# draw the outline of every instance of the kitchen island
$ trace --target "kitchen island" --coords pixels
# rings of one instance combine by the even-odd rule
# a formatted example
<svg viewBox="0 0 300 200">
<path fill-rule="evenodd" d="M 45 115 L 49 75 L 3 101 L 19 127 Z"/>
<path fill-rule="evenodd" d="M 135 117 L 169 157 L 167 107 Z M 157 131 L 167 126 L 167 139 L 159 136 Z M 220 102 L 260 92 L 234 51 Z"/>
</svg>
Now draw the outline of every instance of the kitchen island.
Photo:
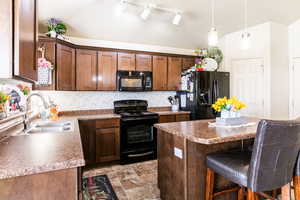
<svg viewBox="0 0 300 200">
<path fill-rule="evenodd" d="M 252 124 L 247 126 L 230 128 L 218 128 L 209 126 L 209 122 L 213 122 L 213 120 L 205 120 L 157 124 L 155 126 L 158 130 L 158 185 L 161 195 L 161 199 L 166 200 L 205 200 L 206 162 L 206 155 L 212 153 L 225 151 L 236 148 L 246 148 L 253 143 L 254 138 L 256 134 L 258 119 L 250 118 L 248 119 Z M 216 177 L 215 186 L 216 190 L 227 189 L 233 185 L 222 177 L 218 176 Z M 214 199 L 224 199 L 229 200 L 237 198 L 235 193 L 228 193 L 228 194 L 216 197 Z"/>
</svg>

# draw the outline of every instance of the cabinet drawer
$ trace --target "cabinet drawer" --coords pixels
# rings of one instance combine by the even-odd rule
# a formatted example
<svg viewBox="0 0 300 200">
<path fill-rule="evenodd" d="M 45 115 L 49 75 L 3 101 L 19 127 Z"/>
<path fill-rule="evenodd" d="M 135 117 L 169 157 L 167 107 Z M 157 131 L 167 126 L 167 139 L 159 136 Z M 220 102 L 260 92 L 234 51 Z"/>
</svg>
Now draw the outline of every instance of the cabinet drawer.
<svg viewBox="0 0 300 200">
<path fill-rule="evenodd" d="M 120 125 L 120 120 L 118 119 L 104 119 L 100 120 L 96 120 L 96 127 L 97 129 L 102 128 L 106 128 L 119 127 Z"/>
<path fill-rule="evenodd" d="M 161 115 L 159 118 L 159 123 L 164 123 L 175 122 L 176 120 L 176 116 L 174 115 Z"/>
<path fill-rule="evenodd" d="M 190 118 L 189 114 L 179 114 L 181 115 L 176 115 L 176 122 L 185 121 L 189 121 L 190 119 Z"/>
</svg>

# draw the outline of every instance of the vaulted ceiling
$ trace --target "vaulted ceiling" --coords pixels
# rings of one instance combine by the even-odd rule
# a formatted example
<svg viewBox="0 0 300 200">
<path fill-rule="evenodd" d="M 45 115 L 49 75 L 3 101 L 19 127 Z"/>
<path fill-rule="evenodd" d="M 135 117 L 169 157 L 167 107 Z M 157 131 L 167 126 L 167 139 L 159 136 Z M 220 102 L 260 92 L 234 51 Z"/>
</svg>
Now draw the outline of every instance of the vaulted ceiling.
<svg viewBox="0 0 300 200">
<path fill-rule="evenodd" d="M 183 11 L 183 18 L 181 23 L 178 27 L 172 24 L 173 15 L 156 11 L 151 14 L 150 18 L 146 21 L 141 20 L 139 16 L 143 8 L 133 7 L 129 7 L 124 14 L 118 18 L 115 14 L 115 10 L 118 0 L 41 0 L 39 3 L 39 22 L 43 31 L 43 26 L 49 18 L 54 17 L 62 20 L 69 26 L 68 35 L 78 37 L 124 42 L 129 42 L 192 49 L 207 46 L 207 34 L 210 27 L 210 7 L 211 0 L 135 0 L 135 2 L 153 2 L 159 6 L 179 9 Z M 249 26 L 271 21 L 288 25 L 300 18 L 300 0 L 248 0 Z M 216 15 L 216 27 L 221 35 L 239 30 L 243 27 L 243 17 L 244 13 L 243 8 L 244 0 L 216 0 L 216 7 L 215 11 Z"/>
</svg>

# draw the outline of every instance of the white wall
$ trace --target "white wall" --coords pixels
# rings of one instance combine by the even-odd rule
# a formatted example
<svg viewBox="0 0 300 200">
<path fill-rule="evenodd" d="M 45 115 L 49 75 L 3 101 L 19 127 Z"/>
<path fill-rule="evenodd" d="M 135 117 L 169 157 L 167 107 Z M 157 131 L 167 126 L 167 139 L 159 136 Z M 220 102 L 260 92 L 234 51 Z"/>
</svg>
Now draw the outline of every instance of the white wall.
<svg viewBox="0 0 300 200">
<path fill-rule="evenodd" d="M 113 102 L 117 100 L 134 99 L 138 99 L 147 100 L 149 107 L 161 107 L 170 106 L 167 97 L 175 95 L 175 92 L 170 91 L 164 92 L 100 92 L 102 91 L 97 92 L 93 91 L 89 92 L 89 91 L 85 92 L 81 91 L 79 92 L 49 91 L 40 91 L 45 97 L 49 96 L 55 103 L 59 105 L 59 110 L 77 110 L 100 109 L 113 109 Z"/>
<path fill-rule="evenodd" d="M 262 85 L 264 92 L 264 117 L 275 119 L 287 119 L 289 111 L 289 97 L 288 92 L 289 88 L 288 79 L 289 81 L 288 70 L 288 30 L 286 26 L 270 22 L 266 23 L 251 27 L 248 30 L 250 34 L 250 48 L 247 50 L 241 50 L 241 37 L 243 30 L 228 34 L 223 37 L 220 42 L 220 47 L 224 54 L 224 62 L 221 70 L 232 72 L 231 66 L 234 60 L 263 59 L 264 67 L 264 84 Z"/>
<path fill-rule="evenodd" d="M 12 74 L 12 22 L 12 13 L 11 15 L 12 9 L 12 1 L 4 0 L 5 1 L 0 1 L 0 22 L 1 26 L 0 31 L 0 54 L 1 58 L 0 59 L 0 78 L 11 78 Z"/>
</svg>

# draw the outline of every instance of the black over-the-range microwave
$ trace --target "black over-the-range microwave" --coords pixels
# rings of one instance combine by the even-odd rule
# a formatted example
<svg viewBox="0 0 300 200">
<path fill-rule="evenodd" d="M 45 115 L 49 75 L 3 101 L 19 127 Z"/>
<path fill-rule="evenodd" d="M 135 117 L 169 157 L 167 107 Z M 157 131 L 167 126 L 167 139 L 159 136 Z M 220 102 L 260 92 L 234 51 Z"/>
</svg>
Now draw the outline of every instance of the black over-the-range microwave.
<svg viewBox="0 0 300 200">
<path fill-rule="evenodd" d="M 118 71 L 117 74 L 117 86 L 119 91 L 152 91 L 152 72 L 132 71 Z"/>
</svg>

